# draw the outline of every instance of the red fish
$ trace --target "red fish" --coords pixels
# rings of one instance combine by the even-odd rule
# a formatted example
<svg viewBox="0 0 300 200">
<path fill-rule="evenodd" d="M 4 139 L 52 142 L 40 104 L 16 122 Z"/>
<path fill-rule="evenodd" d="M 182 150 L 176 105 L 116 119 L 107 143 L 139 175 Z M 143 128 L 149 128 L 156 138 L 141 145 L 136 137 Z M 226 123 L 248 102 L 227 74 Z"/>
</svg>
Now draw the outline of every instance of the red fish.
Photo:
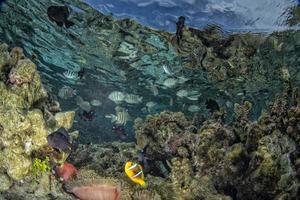
<svg viewBox="0 0 300 200">
<path fill-rule="evenodd" d="M 84 186 L 76 187 L 72 188 L 71 193 L 72 193 L 77 197 L 80 199 L 85 200 L 119 200 L 121 195 L 121 188 L 117 186 L 105 184 L 101 185 L 96 185 Z"/>
<path fill-rule="evenodd" d="M 63 165 L 56 167 L 55 171 L 56 171 L 57 176 L 61 178 L 63 181 L 64 182 L 68 181 L 71 178 L 75 176 L 76 176 L 77 172 L 77 169 L 71 164 L 67 162 L 66 161 Z"/>
</svg>

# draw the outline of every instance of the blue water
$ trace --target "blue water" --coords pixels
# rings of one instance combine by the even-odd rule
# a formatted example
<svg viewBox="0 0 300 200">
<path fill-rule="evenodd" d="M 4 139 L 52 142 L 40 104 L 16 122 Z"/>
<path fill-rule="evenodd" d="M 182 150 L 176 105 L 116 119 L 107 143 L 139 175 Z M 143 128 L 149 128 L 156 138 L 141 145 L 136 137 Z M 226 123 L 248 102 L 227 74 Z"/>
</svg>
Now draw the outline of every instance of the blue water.
<svg viewBox="0 0 300 200">
<path fill-rule="evenodd" d="M 198 27 L 200 28 L 212 23 L 217 24 L 226 30 L 237 31 L 268 31 L 281 30 L 286 28 L 283 24 L 285 17 L 286 19 L 285 10 L 291 6 L 296 5 L 298 0 L 113 0 L 83 0 L 95 8 L 104 13 L 112 13 L 118 17 L 130 17 L 135 19 L 143 24 L 159 29 L 174 31 L 175 27 L 174 23 L 181 14 L 187 17 L 186 23 L 190 26 Z"/>
</svg>

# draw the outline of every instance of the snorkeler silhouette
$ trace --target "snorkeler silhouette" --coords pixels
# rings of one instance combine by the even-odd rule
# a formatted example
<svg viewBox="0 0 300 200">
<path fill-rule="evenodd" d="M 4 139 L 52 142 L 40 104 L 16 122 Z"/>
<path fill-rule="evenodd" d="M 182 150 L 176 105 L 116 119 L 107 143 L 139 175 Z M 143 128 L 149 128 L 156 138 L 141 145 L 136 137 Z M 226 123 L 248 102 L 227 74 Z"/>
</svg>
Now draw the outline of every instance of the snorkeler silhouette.
<svg viewBox="0 0 300 200">
<path fill-rule="evenodd" d="M 182 40 L 183 33 L 183 29 L 185 25 L 185 17 L 181 16 L 177 19 L 179 20 L 176 22 L 176 34 L 177 44 L 179 45 L 181 38 Z"/>
</svg>

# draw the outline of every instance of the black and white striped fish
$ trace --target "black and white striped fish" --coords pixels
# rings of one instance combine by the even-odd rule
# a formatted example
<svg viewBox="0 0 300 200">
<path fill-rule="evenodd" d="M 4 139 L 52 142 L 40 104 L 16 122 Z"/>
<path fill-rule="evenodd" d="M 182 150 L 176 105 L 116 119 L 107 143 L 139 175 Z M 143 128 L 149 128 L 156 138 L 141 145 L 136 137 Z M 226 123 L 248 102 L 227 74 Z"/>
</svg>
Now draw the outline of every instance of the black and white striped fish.
<svg viewBox="0 0 300 200">
<path fill-rule="evenodd" d="M 118 91 L 114 91 L 110 93 L 108 97 L 109 99 L 113 101 L 117 104 L 120 104 L 123 100 L 124 102 L 125 96 L 126 95 L 122 92 Z"/>
<path fill-rule="evenodd" d="M 117 112 L 116 115 L 112 114 L 107 115 L 104 117 L 109 118 L 111 118 L 111 122 L 116 124 L 119 125 L 126 125 L 126 124 L 130 119 L 129 113 L 128 112 L 124 110 L 125 111 Z"/>
<path fill-rule="evenodd" d="M 69 79 L 78 80 L 79 79 L 78 74 L 79 73 L 74 71 L 68 70 L 63 73 L 64 77 L 65 77 Z"/>
<path fill-rule="evenodd" d="M 138 104 L 142 102 L 143 97 L 139 96 L 140 95 L 130 94 L 126 94 L 125 97 L 125 99 L 124 99 L 126 103 L 133 104 Z"/>
</svg>

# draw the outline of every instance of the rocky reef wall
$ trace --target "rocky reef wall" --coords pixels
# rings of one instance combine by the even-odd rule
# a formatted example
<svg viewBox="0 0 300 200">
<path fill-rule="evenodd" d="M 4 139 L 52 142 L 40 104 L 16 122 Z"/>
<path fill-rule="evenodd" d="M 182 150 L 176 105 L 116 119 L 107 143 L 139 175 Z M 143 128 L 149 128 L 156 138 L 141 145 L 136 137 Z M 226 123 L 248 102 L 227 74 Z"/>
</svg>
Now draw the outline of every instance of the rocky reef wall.
<svg viewBox="0 0 300 200">
<path fill-rule="evenodd" d="M 0 155 L 1 166 L 0 175 L 1 179 L 0 192 L 7 190 L 15 182 L 24 182 L 25 178 L 32 175 L 32 166 L 35 158 L 32 152 L 38 151 L 43 147 L 47 145 L 47 136 L 52 132 L 56 130 L 60 127 L 71 128 L 74 116 L 74 112 L 60 112 L 59 103 L 50 99 L 41 82 L 40 76 L 36 69 L 36 65 L 29 59 L 25 57 L 21 48 L 17 47 L 10 50 L 6 44 L 0 44 L 0 132 L 1 136 L 0 141 L 0 146 L 1 150 Z"/>
</svg>

